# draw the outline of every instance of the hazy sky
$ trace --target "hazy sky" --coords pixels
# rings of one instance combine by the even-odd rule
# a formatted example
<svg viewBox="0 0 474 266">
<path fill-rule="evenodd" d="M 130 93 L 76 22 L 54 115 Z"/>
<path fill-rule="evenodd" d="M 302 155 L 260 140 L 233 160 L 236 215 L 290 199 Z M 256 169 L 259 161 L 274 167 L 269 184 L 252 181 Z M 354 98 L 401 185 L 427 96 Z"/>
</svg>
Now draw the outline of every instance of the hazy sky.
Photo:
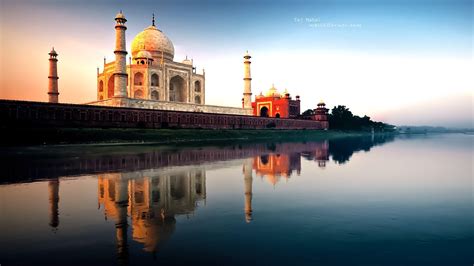
<svg viewBox="0 0 474 266">
<path fill-rule="evenodd" d="M 313 108 L 321 98 L 331 107 L 341 104 L 347 106 L 356 114 L 369 116 L 392 124 L 439 125 L 462 127 L 473 127 L 473 64 L 472 55 L 473 33 L 473 1 L 436 0 L 368 1 L 249 1 L 190 1 L 163 1 L 155 0 L 145 1 L 0 0 L 0 98 L 47 101 L 48 53 L 53 45 L 59 54 L 59 85 L 61 102 L 82 103 L 96 100 L 96 67 L 102 68 L 104 55 L 110 62 L 114 57 L 114 16 L 121 8 L 128 20 L 127 41 L 128 52 L 133 37 L 151 23 L 151 12 L 156 14 L 158 27 L 171 39 L 175 47 L 175 61 L 182 61 L 186 55 L 193 58 L 199 73 L 204 66 L 206 70 L 206 103 L 217 105 L 240 106 L 243 88 L 243 53 L 248 49 L 252 57 L 252 88 L 254 95 L 269 89 L 273 82 L 280 91 L 287 88 L 293 96 L 300 94 L 302 101 L 302 110 Z"/>
</svg>

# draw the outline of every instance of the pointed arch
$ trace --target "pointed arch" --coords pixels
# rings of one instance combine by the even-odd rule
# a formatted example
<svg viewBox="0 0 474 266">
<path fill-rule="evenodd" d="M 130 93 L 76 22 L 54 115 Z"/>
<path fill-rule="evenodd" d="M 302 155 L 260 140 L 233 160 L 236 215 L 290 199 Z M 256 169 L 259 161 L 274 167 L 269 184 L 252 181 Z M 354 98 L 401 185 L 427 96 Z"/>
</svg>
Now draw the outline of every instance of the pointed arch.
<svg viewBox="0 0 474 266">
<path fill-rule="evenodd" d="M 101 80 L 100 79 L 99 86 L 99 92 L 103 92 L 104 88 L 104 82 Z"/>
<path fill-rule="evenodd" d="M 177 75 L 170 79 L 169 87 L 170 95 L 170 101 L 185 102 L 187 102 L 187 93 L 186 82 L 181 76 Z"/>
<path fill-rule="evenodd" d="M 159 86 L 159 78 L 158 74 L 154 73 L 153 73 L 151 77 L 151 86 Z"/>
<path fill-rule="evenodd" d="M 142 86 L 144 83 L 144 77 L 142 73 L 140 72 L 136 72 L 134 75 L 134 85 L 138 86 Z"/>
<path fill-rule="evenodd" d="M 201 82 L 199 81 L 195 81 L 194 84 L 194 90 L 195 92 L 200 93 L 201 91 Z"/>
<path fill-rule="evenodd" d="M 159 100 L 159 92 L 155 90 L 151 92 L 151 99 L 154 100 Z"/>
<path fill-rule="evenodd" d="M 114 95 L 114 75 L 110 76 L 108 81 L 107 84 L 107 98 L 112 98 Z"/>
<path fill-rule="evenodd" d="M 144 98 L 143 91 L 139 89 L 137 90 L 135 90 L 134 93 L 134 98 L 142 99 Z"/>
<path fill-rule="evenodd" d="M 195 103 L 197 104 L 201 104 L 201 96 L 197 95 L 196 97 L 195 95 Z"/>
</svg>

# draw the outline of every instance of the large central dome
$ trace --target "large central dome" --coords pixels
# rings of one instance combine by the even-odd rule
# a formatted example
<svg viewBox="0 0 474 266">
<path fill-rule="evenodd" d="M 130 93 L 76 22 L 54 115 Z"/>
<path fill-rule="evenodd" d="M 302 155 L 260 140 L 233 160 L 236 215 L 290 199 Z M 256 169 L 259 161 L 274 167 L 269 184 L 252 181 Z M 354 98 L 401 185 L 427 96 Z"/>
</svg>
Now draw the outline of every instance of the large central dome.
<svg viewBox="0 0 474 266">
<path fill-rule="evenodd" d="M 132 42 L 131 47 L 132 56 L 134 59 L 139 51 L 144 50 L 150 52 L 152 56 L 155 60 L 155 62 L 160 61 L 162 57 L 165 59 L 173 61 L 174 55 L 174 47 L 170 39 L 160 30 L 154 26 L 149 26 L 144 30 L 136 35 Z"/>
</svg>

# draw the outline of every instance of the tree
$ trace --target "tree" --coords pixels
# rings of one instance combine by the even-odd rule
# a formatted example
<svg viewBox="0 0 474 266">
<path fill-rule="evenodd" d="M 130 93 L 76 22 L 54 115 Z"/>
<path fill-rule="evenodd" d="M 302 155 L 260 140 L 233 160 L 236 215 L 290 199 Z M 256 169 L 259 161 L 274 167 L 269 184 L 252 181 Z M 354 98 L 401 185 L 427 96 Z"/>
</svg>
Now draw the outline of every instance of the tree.
<svg viewBox="0 0 474 266">
<path fill-rule="evenodd" d="M 310 116 L 315 114 L 314 110 L 312 109 L 308 109 L 301 114 L 303 116 Z"/>
<path fill-rule="evenodd" d="M 345 130 L 368 131 L 372 131 L 372 129 L 375 131 L 394 131 L 394 126 L 379 122 L 372 121 L 368 116 L 364 115 L 363 117 L 355 116 L 352 113 L 346 106 L 342 105 L 334 106 L 329 115 L 329 122 L 330 128 L 335 129 Z"/>
</svg>

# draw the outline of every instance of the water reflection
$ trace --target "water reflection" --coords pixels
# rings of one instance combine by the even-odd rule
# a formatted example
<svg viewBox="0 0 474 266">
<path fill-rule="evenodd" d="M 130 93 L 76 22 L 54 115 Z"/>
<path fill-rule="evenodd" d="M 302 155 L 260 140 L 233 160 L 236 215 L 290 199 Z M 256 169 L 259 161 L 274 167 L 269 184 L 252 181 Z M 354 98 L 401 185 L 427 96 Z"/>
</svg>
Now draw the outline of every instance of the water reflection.
<svg viewBox="0 0 474 266">
<path fill-rule="evenodd" d="M 115 223 L 118 260 L 126 260 L 128 252 L 128 241 L 127 230 L 128 226 L 132 227 L 132 239 L 143 245 L 143 250 L 147 252 L 156 253 L 159 244 L 167 240 L 175 230 L 175 215 L 186 215 L 192 213 L 197 206 L 199 201 L 204 201 L 206 196 L 205 177 L 205 170 L 191 169 L 184 172 L 173 172 L 166 174 L 162 174 L 158 171 L 154 171 L 108 174 L 98 175 L 98 192 L 99 208 L 103 209 L 105 219 L 112 219 Z M 127 217 L 130 217 L 130 226 L 128 222 Z"/>
<path fill-rule="evenodd" d="M 374 146 L 381 145 L 387 142 L 393 141 L 396 135 L 372 135 L 371 137 L 353 138 L 345 138 L 334 140 L 329 140 L 329 152 L 335 162 L 341 164 L 348 162 L 351 157 L 354 153 L 359 151 L 363 151 L 367 152 Z"/>
<path fill-rule="evenodd" d="M 59 225 L 59 207 L 58 209 L 59 203 L 59 179 L 55 179 L 48 181 L 49 199 L 50 208 L 49 212 L 50 216 L 49 221 L 49 225 L 54 229 L 52 230 L 56 230 Z"/>
<path fill-rule="evenodd" d="M 392 141 L 393 137 L 374 138 L 374 137 L 348 139 L 340 142 L 326 141 L 282 143 L 277 142 L 227 145 L 207 147 L 189 147 L 178 149 L 158 147 L 141 147 L 136 150 L 110 147 L 95 147 L 92 152 L 84 153 L 78 150 L 74 153 L 66 152 L 60 157 L 55 157 L 40 151 L 30 151 L 18 153 L 5 153 L 9 156 L 2 155 L 2 166 L 8 175 L 0 182 L 9 183 L 20 183 L 47 178 L 47 187 L 49 198 L 49 226 L 56 232 L 60 227 L 60 181 L 64 177 L 78 175 L 93 175 L 97 180 L 97 192 L 98 208 L 103 214 L 104 220 L 113 222 L 115 233 L 115 249 L 117 261 L 121 264 L 128 264 L 132 242 L 141 245 L 143 251 L 155 255 L 159 252 L 161 246 L 168 241 L 177 229 L 177 217 L 192 215 L 198 207 L 205 204 L 207 195 L 206 182 L 207 165 L 225 168 L 227 165 L 217 166 L 209 163 L 217 161 L 229 161 L 241 165 L 242 171 L 243 202 L 241 212 L 246 223 L 251 223 L 254 219 L 254 212 L 262 211 L 253 207 L 254 195 L 253 187 L 255 178 L 259 177 L 274 187 L 277 183 L 302 173 L 302 159 L 314 163 L 319 168 L 325 168 L 331 159 L 337 163 L 347 162 L 354 153 L 360 150 L 368 150 L 373 146 Z"/>
<path fill-rule="evenodd" d="M 209 162 L 241 159 L 260 155 L 260 160 L 254 161 L 265 175 L 270 175 L 264 171 L 266 164 L 288 164 L 289 172 L 285 174 L 290 176 L 293 170 L 300 171 L 296 165 L 301 156 L 309 160 L 315 160 L 320 167 L 324 167 L 330 156 L 336 163 L 346 163 L 354 153 L 361 150 L 368 151 L 371 147 L 395 140 L 393 135 L 376 136 L 358 137 L 312 142 L 292 142 L 280 143 L 276 142 L 262 143 L 240 143 L 232 145 L 219 145 L 207 147 L 184 147 L 180 149 L 152 146 L 115 146 L 68 147 L 32 148 L 20 149 L 16 148 L 6 149 L 0 153 L 0 166 L 3 170 L 0 174 L 0 183 L 12 183 L 79 175 L 96 174 L 121 171 L 134 171 L 174 166 L 195 165 Z M 269 153 L 277 155 L 275 157 L 268 157 Z M 282 154 L 287 157 L 278 158 Z M 279 171 L 277 166 L 274 171 Z"/>
</svg>

